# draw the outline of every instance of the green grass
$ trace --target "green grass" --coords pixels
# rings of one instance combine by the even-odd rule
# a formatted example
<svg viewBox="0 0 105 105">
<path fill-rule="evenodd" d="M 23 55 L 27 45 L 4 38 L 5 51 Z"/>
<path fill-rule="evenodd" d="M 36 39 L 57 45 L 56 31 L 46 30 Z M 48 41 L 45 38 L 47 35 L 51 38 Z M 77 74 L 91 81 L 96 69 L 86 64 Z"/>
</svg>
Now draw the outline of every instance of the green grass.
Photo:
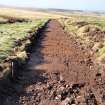
<svg viewBox="0 0 105 105">
<path fill-rule="evenodd" d="M 79 14 L 69 14 L 69 18 L 65 19 L 59 19 L 59 20 L 61 23 L 65 28 L 65 30 L 76 35 L 76 36 L 80 36 L 79 37 L 84 39 L 88 38 L 85 36 L 85 38 L 84 38 L 83 33 L 78 31 L 78 29 L 79 31 L 81 27 L 82 31 L 84 29 L 85 31 L 87 27 L 89 29 L 89 26 L 91 30 L 91 27 L 96 28 L 103 29 L 101 30 L 105 29 L 105 16 L 90 15 L 86 15 L 82 14 L 83 15 Z M 86 25 L 82 26 L 77 25 L 78 22 L 86 22 L 87 24 L 87 26 Z"/>
<path fill-rule="evenodd" d="M 101 56 L 101 55 L 105 54 L 105 47 L 102 48 L 98 50 L 100 51 L 98 51 L 97 56 Z"/>
<path fill-rule="evenodd" d="M 44 19 L 35 19 L 37 20 L 26 22 L 21 23 L 7 24 L 9 23 L 5 24 L 0 24 L 0 61 L 8 57 L 10 54 L 15 45 L 14 46 L 14 42 L 18 39 L 21 39 L 27 36 L 28 35 L 30 34 L 28 32 L 31 30 L 35 31 L 36 30 L 45 23 L 46 20 Z"/>
<path fill-rule="evenodd" d="M 105 28 L 105 20 L 100 20 L 96 21 L 92 21 L 92 23 L 99 26 L 103 28 L 104 26 Z"/>
</svg>

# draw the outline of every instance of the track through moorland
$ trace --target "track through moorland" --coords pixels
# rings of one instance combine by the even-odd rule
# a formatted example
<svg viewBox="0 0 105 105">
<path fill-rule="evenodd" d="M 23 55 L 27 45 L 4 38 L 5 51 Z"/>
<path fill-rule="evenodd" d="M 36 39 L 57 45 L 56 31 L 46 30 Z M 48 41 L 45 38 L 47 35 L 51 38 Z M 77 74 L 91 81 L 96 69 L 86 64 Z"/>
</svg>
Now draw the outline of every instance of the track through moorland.
<svg viewBox="0 0 105 105">
<path fill-rule="evenodd" d="M 41 34 L 40 38 L 37 41 L 37 45 L 36 43 L 34 48 L 33 46 L 32 54 L 31 54 L 29 62 L 27 64 L 24 69 L 24 72 L 22 72 L 18 82 L 17 82 L 15 86 L 17 90 L 22 87 L 24 87 L 21 92 L 18 93 L 20 94 L 14 94 L 14 92 L 11 96 L 5 97 L 5 101 L 1 104 L 8 105 L 104 105 L 104 103 L 105 97 L 103 92 L 104 90 L 104 83 L 105 85 L 103 78 L 100 73 L 97 73 L 97 69 L 94 67 L 93 58 L 89 52 L 87 48 L 87 50 L 81 47 L 79 43 L 72 37 L 65 32 L 64 31 L 60 24 L 55 20 L 50 20 L 45 29 Z"/>
</svg>

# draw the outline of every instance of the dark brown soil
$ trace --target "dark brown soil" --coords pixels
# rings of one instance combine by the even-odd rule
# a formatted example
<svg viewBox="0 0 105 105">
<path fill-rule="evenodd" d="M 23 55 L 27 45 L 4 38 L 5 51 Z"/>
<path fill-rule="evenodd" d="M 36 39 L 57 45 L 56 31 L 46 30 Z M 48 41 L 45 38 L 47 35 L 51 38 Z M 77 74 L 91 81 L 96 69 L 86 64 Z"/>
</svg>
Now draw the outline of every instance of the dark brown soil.
<svg viewBox="0 0 105 105">
<path fill-rule="evenodd" d="M 104 77 L 99 73 L 97 73 L 97 69 L 94 65 L 93 61 L 93 57 L 91 55 L 88 50 L 89 49 L 85 50 L 76 42 L 76 40 L 66 33 L 64 31 L 59 23 L 55 20 L 51 20 L 46 27 L 46 28 L 42 34 L 33 48 L 32 53 L 30 57 L 30 59 L 28 63 L 25 67 L 23 71 L 19 76 L 18 80 L 15 84 L 14 88 L 18 90 L 19 91 L 15 94 L 14 92 L 11 96 L 10 94 L 5 96 L 5 101 L 0 104 L 1 105 L 53 105 L 105 105 L 105 93 L 104 88 L 105 90 L 105 84 Z M 23 89 L 20 91 L 21 87 Z"/>
</svg>

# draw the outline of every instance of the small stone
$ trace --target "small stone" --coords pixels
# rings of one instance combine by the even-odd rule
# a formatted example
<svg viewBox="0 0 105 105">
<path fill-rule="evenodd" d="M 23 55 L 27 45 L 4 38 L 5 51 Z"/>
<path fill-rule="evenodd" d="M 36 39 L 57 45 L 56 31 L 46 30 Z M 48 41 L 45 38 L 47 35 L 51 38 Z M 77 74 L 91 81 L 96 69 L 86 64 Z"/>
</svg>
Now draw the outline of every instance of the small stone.
<svg viewBox="0 0 105 105">
<path fill-rule="evenodd" d="M 59 95 L 54 98 L 57 100 L 61 100 L 61 95 Z"/>
<path fill-rule="evenodd" d="M 62 86 L 62 88 L 61 86 L 59 90 L 62 91 L 66 88 Z"/>
<path fill-rule="evenodd" d="M 57 93 L 54 89 L 52 92 L 51 90 L 50 97 L 50 98 L 54 99 L 57 95 Z"/>
<path fill-rule="evenodd" d="M 66 88 L 70 87 L 68 86 L 70 85 L 66 85 Z"/>
<path fill-rule="evenodd" d="M 39 82 L 38 81 L 38 85 L 41 85 L 43 83 Z"/>
<path fill-rule="evenodd" d="M 60 105 L 70 105 L 70 98 L 67 97 L 64 101 L 62 101 Z"/>
<path fill-rule="evenodd" d="M 81 97 L 82 96 L 77 96 L 77 99 L 80 99 Z"/>
<path fill-rule="evenodd" d="M 60 76 L 60 83 L 64 83 L 65 81 L 62 76 L 61 74 Z"/>
<path fill-rule="evenodd" d="M 47 84 L 48 91 L 49 89 L 50 91 L 53 87 L 53 85 L 51 84 Z"/>
<path fill-rule="evenodd" d="M 69 92 L 65 89 L 66 90 L 63 90 L 61 94 L 62 98 L 61 99 L 63 100 L 67 97 L 68 93 Z"/>
</svg>

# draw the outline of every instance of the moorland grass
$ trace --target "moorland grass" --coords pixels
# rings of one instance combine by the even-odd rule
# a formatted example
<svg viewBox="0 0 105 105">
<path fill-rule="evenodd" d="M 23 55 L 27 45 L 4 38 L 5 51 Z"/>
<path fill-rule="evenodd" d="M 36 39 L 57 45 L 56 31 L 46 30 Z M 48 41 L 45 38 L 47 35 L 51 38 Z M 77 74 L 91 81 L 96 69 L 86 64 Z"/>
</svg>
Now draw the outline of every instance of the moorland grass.
<svg viewBox="0 0 105 105">
<path fill-rule="evenodd" d="M 34 31 L 34 32 L 45 23 L 46 20 L 44 19 L 37 19 L 32 21 L 19 23 L 17 22 L 12 24 L 6 23 L 8 24 L 0 24 L 0 61 L 6 58 L 10 55 L 11 51 L 14 47 L 15 45 L 15 41 L 19 39 L 21 39 L 27 36 L 28 34 L 29 36 L 29 31 Z"/>
</svg>

